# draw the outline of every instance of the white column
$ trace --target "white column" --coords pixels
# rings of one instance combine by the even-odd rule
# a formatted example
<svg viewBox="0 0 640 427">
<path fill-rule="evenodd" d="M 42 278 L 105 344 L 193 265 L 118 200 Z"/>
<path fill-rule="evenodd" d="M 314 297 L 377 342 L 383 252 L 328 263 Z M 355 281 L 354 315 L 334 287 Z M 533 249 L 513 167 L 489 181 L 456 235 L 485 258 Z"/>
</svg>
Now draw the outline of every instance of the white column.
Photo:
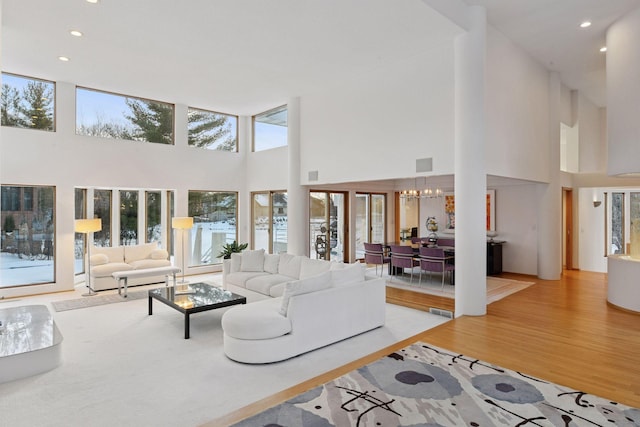
<svg viewBox="0 0 640 427">
<path fill-rule="evenodd" d="M 537 244 L 538 266 L 538 277 L 547 280 L 559 280 L 562 272 L 562 190 L 560 182 L 560 141 L 561 135 L 560 124 L 561 82 L 557 72 L 551 72 L 549 80 L 549 136 L 548 140 L 549 184 L 538 184 L 538 240 Z"/>
<path fill-rule="evenodd" d="M 299 98 L 294 98 L 288 101 L 288 186 L 287 190 L 288 196 L 287 214 L 288 218 L 287 243 L 287 252 L 291 254 L 300 255 L 305 255 L 308 251 L 308 206 L 309 204 L 307 190 L 301 185 L 300 152 L 300 102 Z"/>
<path fill-rule="evenodd" d="M 455 315 L 486 315 L 486 206 L 485 125 L 485 68 L 486 46 L 486 11 L 483 7 L 473 6 L 469 8 L 469 31 L 457 37 L 455 43 L 455 203 L 456 270 L 455 275 Z"/>
<path fill-rule="evenodd" d="M 607 32 L 606 74 L 607 86 L 607 118 L 608 140 L 608 163 L 607 174 L 612 175 L 635 173 L 640 173 L 640 144 L 638 140 L 640 135 L 640 80 L 638 76 L 640 72 L 640 51 L 636 43 L 640 38 L 640 7 L 624 16 L 610 26 Z"/>
</svg>

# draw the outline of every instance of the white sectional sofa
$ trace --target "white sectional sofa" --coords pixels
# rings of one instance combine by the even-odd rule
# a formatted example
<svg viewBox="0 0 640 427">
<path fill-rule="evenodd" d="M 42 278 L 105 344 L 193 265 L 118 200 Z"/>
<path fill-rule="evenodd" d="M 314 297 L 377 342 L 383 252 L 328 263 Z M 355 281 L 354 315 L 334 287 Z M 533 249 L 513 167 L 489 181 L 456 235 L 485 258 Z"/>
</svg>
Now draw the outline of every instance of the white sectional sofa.
<svg viewBox="0 0 640 427">
<path fill-rule="evenodd" d="M 167 251 L 158 247 L 156 243 L 150 243 L 137 245 L 110 247 L 93 247 L 91 251 L 90 265 L 91 285 L 94 290 L 116 289 L 118 285 L 116 281 L 112 276 L 112 272 L 135 270 L 160 267 L 171 266 L 171 262 Z M 128 282 L 128 286 L 132 286 L 144 284 L 164 282 L 166 277 L 162 275 L 158 276 L 144 277 L 136 279 L 132 279 Z"/>
<path fill-rule="evenodd" d="M 386 292 L 384 279 L 365 277 L 363 264 L 346 264 L 323 261 L 285 254 L 276 255 L 262 254 L 257 251 L 247 251 L 226 263 L 223 279 L 224 286 L 230 288 L 237 286 L 272 297 L 245 305 L 230 308 L 222 317 L 222 326 L 224 333 L 224 352 L 230 359 L 245 363 L 269 363 L 284 360 L 356 335 L 384 325 Z M 264 261 L 262 271 L 257 271 L 260 258 Z"/>
</svg>

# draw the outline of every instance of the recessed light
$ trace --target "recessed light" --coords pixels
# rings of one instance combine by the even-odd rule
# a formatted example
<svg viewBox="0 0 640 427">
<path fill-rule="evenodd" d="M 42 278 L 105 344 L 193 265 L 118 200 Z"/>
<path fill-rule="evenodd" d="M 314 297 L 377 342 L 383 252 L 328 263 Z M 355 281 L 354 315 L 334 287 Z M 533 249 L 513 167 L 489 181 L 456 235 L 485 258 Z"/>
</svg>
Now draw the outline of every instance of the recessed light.
<svg viewBox="0 0 640 427">
<path fill-rule="evenodd" d="M 592 25 L 593 24 L 589 21 L 585 21 L 580 24 L 581 29 L 582 28 L 586 28 Z"/>
<path fill-rule="evenodd" d="M 72 30 L 71 29 L 70 34 L 76 37 L 80 37 L 84 35 L 83 34 L 81 31 L 76 30 Z"/>
<path fill-rule="evenodd" d="M 98 0 L 85 0 L 89 3 L 96 4 L 98 3 Z"/>
<path fill-rule="evenodd" d="M 602 46 L 604 47 L 601 47 L 599 51 L 601 52 L 605 52 L 607 51 L 607 47 L 606 46 Z"/>
<path fill-rule="evenodd" d="M 58 58 L 60 61 L 67 62 L 71 59 L 65 56 L 59 56 Z"/>
</svg>

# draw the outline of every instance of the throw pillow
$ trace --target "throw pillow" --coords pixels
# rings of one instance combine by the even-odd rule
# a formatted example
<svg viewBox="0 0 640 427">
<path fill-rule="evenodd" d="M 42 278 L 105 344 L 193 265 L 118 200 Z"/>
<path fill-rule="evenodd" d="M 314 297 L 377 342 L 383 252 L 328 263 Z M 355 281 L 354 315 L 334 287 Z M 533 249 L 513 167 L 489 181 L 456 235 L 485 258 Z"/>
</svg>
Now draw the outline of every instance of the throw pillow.
<svg viewBox="0 0 640 427">
<path fill-rule="evenodd" d="M 305 257 L 301 259 L 300 273 L 299 278 L 302 279 L 310 277 L 316 276 L 326 271 L 328 271 L 331 264 L 330 262 L 324 260 L 312 259 Z"/>
<path fill-rule="evenodd" d="M 297 279 L 299 278 L 301 261 L 303 257 L 284 253 L 281 253 L 279 262 L 278 271 L 279 274 Z"/>
<path fill-rule="evenodd" d="M 167 251 L 163 249 L 155 249 L 151 254 L 151 259 L 157 260 L 168 259 L 169 255 Z"/>
<path fill-rule="evenodd" d="M 328 271 L 320 275 L 286 283 L 282 299 L 282 304 L 279 313 L 286 317 L 290 298 L 293 296 L 309 293 L 329 288 L 331 285 L 331 273 Z"/>
<path fill-rule="evenodd" d="M 241 265 L 240 271 L 247 272 L 262 272 L 264 268 L 264 249 L 260 249 L 258 250 L 246 250 L 242 252 Z"/>
<path fill-rule="evenodd" d="M 331 270 L 331 280 L 334 287 L 350 284 L 351 283 L 364 281 L 365 275 L 364 264 L 359 263 L 355 263 L 344 266 L 344 268 Z"/>
<path fill-rule="evenodd" d="M 109 263 L 109 259 L 107 255 L 103 254 L 95 254 L 97 255 L 92 255 L 90 258 L 90 263 L 92 266 L 103 265 Z"/>
<path fill-rule="evenodd" d="M 280 256 L 276 254 L 265 254 L 264 259 L 264 271 L 271 274 L 277 274 L 278 272 L 278 268 L 279 264 Z"/>
</svg>

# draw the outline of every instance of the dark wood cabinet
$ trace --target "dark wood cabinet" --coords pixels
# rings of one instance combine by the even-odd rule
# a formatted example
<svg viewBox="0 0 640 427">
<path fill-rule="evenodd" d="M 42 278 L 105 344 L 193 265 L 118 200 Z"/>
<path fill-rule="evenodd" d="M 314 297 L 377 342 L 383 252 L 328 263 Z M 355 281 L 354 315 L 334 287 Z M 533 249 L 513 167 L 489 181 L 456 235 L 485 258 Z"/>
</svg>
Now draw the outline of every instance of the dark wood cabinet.
<svg viewBox="0 0 640 427">
<path fill-rule="evenodd" d="M 487 244 L 487 275 L 496 275 L 502 273 L 502 252 L 503 242 L 499 241 L 488 241 Z"/>
</svg>

